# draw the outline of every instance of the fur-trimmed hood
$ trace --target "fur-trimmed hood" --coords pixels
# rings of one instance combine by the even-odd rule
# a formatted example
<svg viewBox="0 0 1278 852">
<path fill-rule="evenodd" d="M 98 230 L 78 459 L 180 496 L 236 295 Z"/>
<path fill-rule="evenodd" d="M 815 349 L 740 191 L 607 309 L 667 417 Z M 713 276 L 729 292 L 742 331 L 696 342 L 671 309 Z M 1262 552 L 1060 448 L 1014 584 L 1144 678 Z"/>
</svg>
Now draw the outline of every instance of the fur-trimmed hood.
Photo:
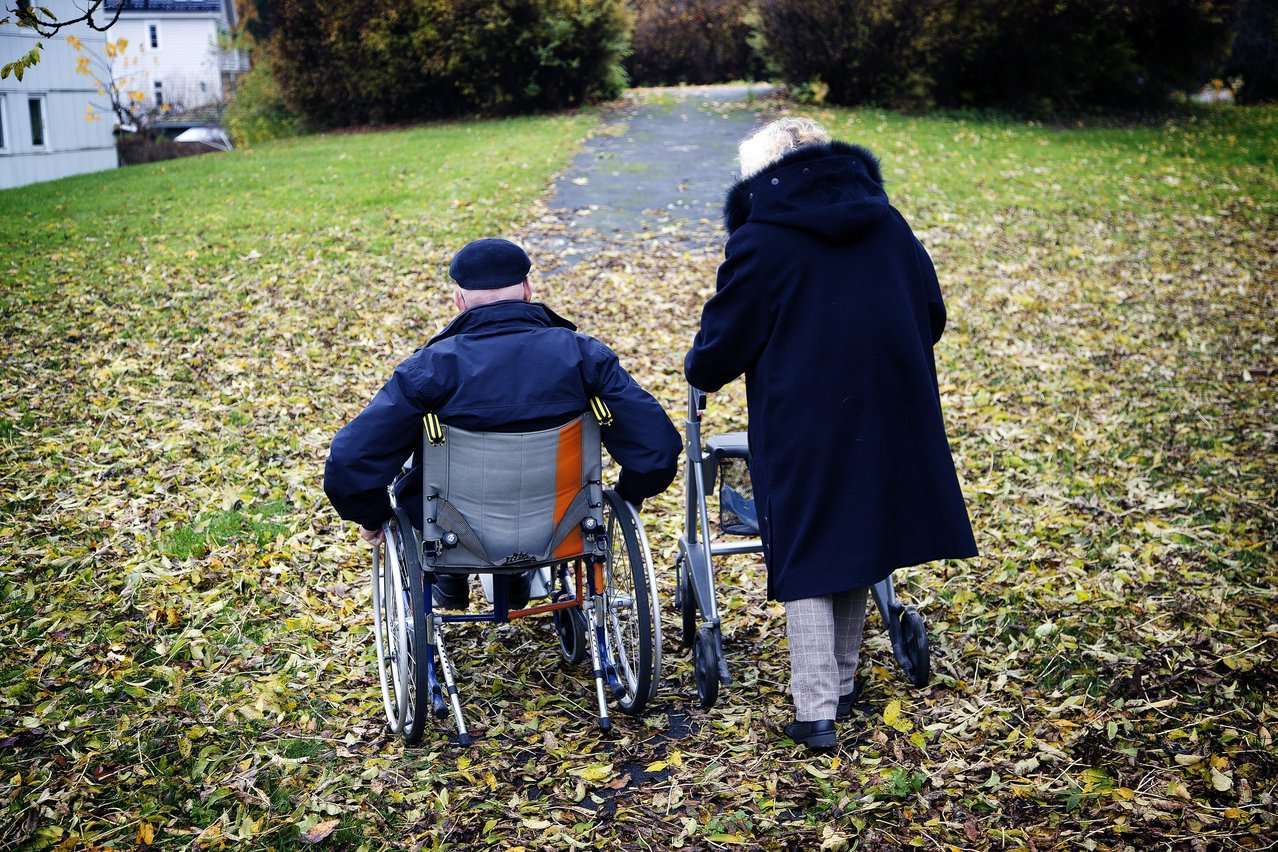
<svg viewBox="0 0 1278 852">
<path fill-rule="evenodd" d="M 804 146 L 791 152 L 758 173 L 735 184 L 727 194 L 724 207 L 724 225 L 729 234 L 747 222 L 758 222 L 805 230 L 837 243 L 845 242 L 890 211 L 877 156 L 862 146 L 833 141 L 828 143 Z"/>
</svg>

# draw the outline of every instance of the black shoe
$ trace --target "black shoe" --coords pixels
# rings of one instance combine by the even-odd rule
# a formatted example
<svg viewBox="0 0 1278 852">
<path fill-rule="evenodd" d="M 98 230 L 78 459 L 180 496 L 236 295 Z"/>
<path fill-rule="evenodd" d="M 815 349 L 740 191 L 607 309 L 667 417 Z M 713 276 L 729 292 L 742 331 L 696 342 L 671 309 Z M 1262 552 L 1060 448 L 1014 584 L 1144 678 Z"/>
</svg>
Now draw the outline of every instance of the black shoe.
<svg viewBox="0 0 1278 852">
<path fill-rule="evenodd" d="M 506 576 L 508 609 L 517 610 L 527 607 L 530 597 L 532 576 L 533 572 L 529 572 Z"/>
<path fill-rule="evenodd" d="M 819 720 L 817 721 L 803 722 L 795 721 L 783 728 L 785 735 L 796 742 L 807 746 L 810 750 L 819 751 L 829 750 L 837 747 L 837 739 L 834 720 Z"/>
<path fill-rule="evenodd" d="M 842 721 L 850 717 L 852 712 L 856 707 L 859 697 L 861 689 L 861 681 L 855 681 L 853 688 L 850 692 L 839 697 L 835 720 Z"/>
<path fill-rule="evenodd" d="M 441 609 L 464 610 L 468 608 L 469 602 L 469 576 L 462 574 L 438 574 L 435 578 L 432 591 L 434 606 Z"/>
</svg>

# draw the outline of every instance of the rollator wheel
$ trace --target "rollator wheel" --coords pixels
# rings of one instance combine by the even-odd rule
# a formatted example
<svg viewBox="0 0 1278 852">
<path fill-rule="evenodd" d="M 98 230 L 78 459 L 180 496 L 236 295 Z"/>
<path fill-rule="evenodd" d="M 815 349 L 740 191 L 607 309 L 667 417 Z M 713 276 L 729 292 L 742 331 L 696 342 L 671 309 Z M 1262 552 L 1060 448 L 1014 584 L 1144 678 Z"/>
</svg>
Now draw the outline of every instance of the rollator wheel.
<svg viewBox="0 0 1278 852">
<path fill-rule="evenodd" d="M 578 665 L 584 661 L 587 653 L 586 640 L 586 620 L 580 608 L 555 610 L 552 615 L 555 630 L 562 655 L 569 664 Z M 572 596 L 561 592 L 555 595 L 556 601 Z"/>
<path fill-rule="evenodd" d="M 604 633 L 607 647 L 622 687 L 619 702 L 620 709 L 627 714 L 637 715 L 655 694 L 659 678 L 661 637 L 652 563 L 638 513 L 612 490 L 605 492 L 604 523 L 608 552 L 604 565 L 605 593 Z"/>
<path fill-rule="evenodd" d="M 903 611 L 901 618 L 902 639 L 906 656 L 910 663 L 910 670 L 906 673 L 909 680 L 915 687 L 925 687 L 930 679 L 930 651 L 925 622 L 922 616 L 916 609 L 908 608 Z"/>
<path fill-rule="evenodd" d="M 676 563 L 676 604 L 680 612 L 681 622 L 681 634 L 680 643 L 683 648 L 692 648 L 696 639 L 697 625 L 697 609 L 695 596 L 688 571 L 688 562 L 681 554 Z"/>
<path fill-rule="evenodd" d="M 383 526 L 384 540 L 375 550 L 373 572 L 374 628 L 382 692 L 389 731 L 402 735 L 406 743 L 414 744 L 421 740 L 429 703 L 425 607 L 423 577 L 412 540 L 405 541 L 394 519 Z"/>
<path fill-rule="evenodd" d="M 697 630 L 693 650 L 694 678 L 700 705 L 703 710 L 710 710 L 717 702 L 720 683 L 718 650 L 713 627 L 706 625 Z"/>
</svg>

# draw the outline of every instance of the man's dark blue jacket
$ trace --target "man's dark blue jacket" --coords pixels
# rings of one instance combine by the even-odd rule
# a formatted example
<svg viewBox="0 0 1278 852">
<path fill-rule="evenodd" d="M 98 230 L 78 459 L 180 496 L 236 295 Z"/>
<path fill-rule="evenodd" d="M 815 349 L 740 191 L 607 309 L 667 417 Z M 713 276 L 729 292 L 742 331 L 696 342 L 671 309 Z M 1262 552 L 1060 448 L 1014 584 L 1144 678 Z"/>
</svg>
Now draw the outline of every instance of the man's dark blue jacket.
<svg viewBox="0 0 1278 852">
<path fill-rule="evenodd" d="M 392 514 L 386 489 L 409 456 L 421 449 L 423 414 L 434 411 L 445 424 L 476 431 L 529 432 L 558 426 L 588 410 L 590 396 L 599 395 L 610 408 L 615 422 L 601 430 L 602 442 L 621 469 L 617 490 L 622 497 L 636 504 L 665 490 L 675 477 L 682 441 L 659 403 L 629 376 L 611 350 L 541 304 L 507 300 L 467 310 L 400 365 L 369 405 L 335 436 L 325 468 L 324 490 L 341 517 L 374 530 Z M 416 466 L 396 493 L 413 519 L 421 516 L 421 469 Z"/>
</svg>

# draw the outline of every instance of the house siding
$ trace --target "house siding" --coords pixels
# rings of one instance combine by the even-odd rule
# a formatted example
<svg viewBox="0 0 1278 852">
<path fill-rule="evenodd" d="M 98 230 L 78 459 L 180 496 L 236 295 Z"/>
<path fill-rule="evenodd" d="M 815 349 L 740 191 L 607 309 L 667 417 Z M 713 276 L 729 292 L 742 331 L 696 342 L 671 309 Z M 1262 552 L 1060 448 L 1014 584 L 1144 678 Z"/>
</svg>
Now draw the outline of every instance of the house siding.
<svg viewBox="0 0 1278 852">
<path fill-rule="evenodd" d="M 161 82 L 166 102 L 179 104 L 188 109 L 221 101 L 223 94 L 217 43 L 219 22 L 209 15 L 197 16 L 169 13 L 141 13 L 125 12 L 110 32 L 113 40 L 125 37 L 128 41 L 124 56 L 116 59 L 114 70 L 117 79 L 128 78 L 124 88 L 145 91 L 148 103 L 153 103 L 155 82 Z M 159 28 L 159 48 L 150 47 L 148 27 L 153 24 Z"/>
<path fill-rule="evenodd" d="M 128 78 L 124 88 L 145 91 L 148 103 L 154 103 L 156 81 L 161 83 L 165 102 L 189 110 L 220 102 L 229 94 L 224 88 L 225 78 L 248 70 L 247 55 L 241 50 L 222 50 L 218 42 L 220 33 L 230 31 L 234 25 L 230 3 L 172 2 L 145 3 L 140 0 L 125 0 L 125 8 L 111 32 L 112 39 L 126 38 L 128 43 L 124 54 L 115 58 L 114 69 L 116 79 Z M 158 33 L 158 46 L 151 47 L 150 26 L 156 26 Z M 106 7 L 113 10 L 120 0 L 108 0 Z"/>
<path fill-rule="evenodd" d="M 12 23 L 0 25 L 0 57 L 9 62 L 31 49 L 38 40 L 44 44 L 40 63 L 27 69 L 21 82 L 12 75 L 0 82 L 4 127 L 4 149 L 0 151 L 0 188 L 10 188 L 56 178 L 117 167 L 118 163 L 109 110 L 103 115 L 94 106 L 106 106 L 106 99 L 98 94 L 92 80 L 75 72 L 78 55 L 66 40 L 66 35 L 74 35 L 82 41 L 84 51 L 103 57 L 106 36 L 81 24 L 65 29 L 53 38 L 43 38 Z M 45 146 L 33 148 L 27 99 L 38 96 L 44 97 Z M 42 2 L 62 18 L 76 14 L 73 0 Z M 91 112 L 99 116 L 97 121 L 87 119 Z"/>
</svg>

